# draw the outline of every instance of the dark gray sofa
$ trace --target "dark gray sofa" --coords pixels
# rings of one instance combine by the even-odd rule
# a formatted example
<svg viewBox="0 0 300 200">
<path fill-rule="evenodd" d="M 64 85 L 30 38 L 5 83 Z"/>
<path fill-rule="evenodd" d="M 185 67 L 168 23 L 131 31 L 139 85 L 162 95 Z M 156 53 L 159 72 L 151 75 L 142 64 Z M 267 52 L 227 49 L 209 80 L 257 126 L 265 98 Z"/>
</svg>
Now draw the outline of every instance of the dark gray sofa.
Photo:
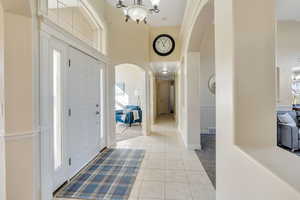
<svg viewBox="0 0 300 200">
<path fill-rule="evenodd" d="M 298 126 L 293 126 L 286 124 L 281 123 L 278 119 L 278 116 L 277 119 L 277 142 L 279 146 L 287 147 L 288 148 L 292 151 L 295 151 L 300 149 L 300 143 L 299 138 L 300 140 L 299 127 L 299 123 L 297 117 L 297 115 L 295 111 L 278 111 L 276 116 L 281 115 L 287 113 L 294 119 L 297 125 Z"/>
</svg>

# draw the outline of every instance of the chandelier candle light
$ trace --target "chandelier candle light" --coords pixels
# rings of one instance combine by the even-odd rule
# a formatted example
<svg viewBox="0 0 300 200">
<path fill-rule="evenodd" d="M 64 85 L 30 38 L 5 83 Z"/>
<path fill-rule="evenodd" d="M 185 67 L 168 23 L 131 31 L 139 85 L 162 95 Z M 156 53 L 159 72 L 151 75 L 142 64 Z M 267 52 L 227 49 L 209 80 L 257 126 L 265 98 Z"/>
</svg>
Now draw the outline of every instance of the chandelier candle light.
<svg viewBox="0 0 300 200">
<path fill-rule="evenodd" d="M 123 11 L 125 16 L 125 20 L 127 23 L 129 19 L 131 19 L 139 24 L 139 22 L 144 21 L 145 25 L 147 22 L 147 17 L 151 14 L 155 13 L 159 13 L 160 11 L 158 7 L 160 0 L 150 0 L 152 4 L 153 8 L 148 8 L 143 4 L 143 0 L 133 0 L 133 4 L 126 6 L 128 5 L 124 5 L 124 0 L 118 0 L 118 2 L 116 5 L 117 8 L 123 9 Z"/>
</svg>

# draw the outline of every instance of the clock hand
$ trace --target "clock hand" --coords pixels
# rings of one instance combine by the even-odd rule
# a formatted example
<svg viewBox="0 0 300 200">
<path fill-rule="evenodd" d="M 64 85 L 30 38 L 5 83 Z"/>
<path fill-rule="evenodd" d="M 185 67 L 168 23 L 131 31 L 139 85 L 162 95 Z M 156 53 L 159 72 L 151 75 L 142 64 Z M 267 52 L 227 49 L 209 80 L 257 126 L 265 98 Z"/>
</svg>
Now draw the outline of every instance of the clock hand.
<svg viewBox="0 0 300 200">
<path fill-rule="evenodd" d="M 165 44 L 166 40 L 162 40 L 164 46 L 165 48 Z"/>
<path fill-rule="evenodd" d="M 162 39 L 161 42 L 163 46 L 164 48 L 165 46 L 164 41 Z"/>
</svg>

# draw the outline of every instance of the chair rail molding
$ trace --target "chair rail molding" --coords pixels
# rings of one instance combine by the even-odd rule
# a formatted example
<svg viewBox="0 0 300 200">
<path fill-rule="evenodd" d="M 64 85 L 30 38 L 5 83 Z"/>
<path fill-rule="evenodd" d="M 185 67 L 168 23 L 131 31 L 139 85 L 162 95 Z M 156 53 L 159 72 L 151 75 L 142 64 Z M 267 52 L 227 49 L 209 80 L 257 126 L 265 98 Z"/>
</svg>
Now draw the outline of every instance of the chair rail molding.
<svg viewBox="0 0 300 200">
<path fill-rule="evenodd" d="M 40 129 L 36 129 L 38 130 L 33 130 L 21 132 L 17 132 L 11 133 L 7 132 L 5 135 L 4 132 L 0 132 L 0 137 L 3 137 L 6 141 L 11 140 L 20 140 L 28 138 L 32 138 L 38 136 L 40 133 Z"/>
</svg>

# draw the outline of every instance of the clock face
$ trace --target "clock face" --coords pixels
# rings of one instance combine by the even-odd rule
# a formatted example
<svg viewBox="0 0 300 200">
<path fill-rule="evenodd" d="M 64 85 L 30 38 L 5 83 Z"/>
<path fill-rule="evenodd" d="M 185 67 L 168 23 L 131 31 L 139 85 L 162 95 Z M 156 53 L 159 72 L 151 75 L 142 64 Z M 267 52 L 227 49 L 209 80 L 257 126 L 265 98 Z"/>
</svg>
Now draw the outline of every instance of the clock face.
<svg viewBox="0 0 300 200">
<path fill-rule="evenodd" d="M 173 38 L 169 35 L 165 34 L 161 34 L 163 35 L 160 35 L 154 40 L 153 45 L 154 50 L 158 55 L 162 56 L 166 56 L 172 53 L 175 47 L 175 42 Z"/>
</svg>

